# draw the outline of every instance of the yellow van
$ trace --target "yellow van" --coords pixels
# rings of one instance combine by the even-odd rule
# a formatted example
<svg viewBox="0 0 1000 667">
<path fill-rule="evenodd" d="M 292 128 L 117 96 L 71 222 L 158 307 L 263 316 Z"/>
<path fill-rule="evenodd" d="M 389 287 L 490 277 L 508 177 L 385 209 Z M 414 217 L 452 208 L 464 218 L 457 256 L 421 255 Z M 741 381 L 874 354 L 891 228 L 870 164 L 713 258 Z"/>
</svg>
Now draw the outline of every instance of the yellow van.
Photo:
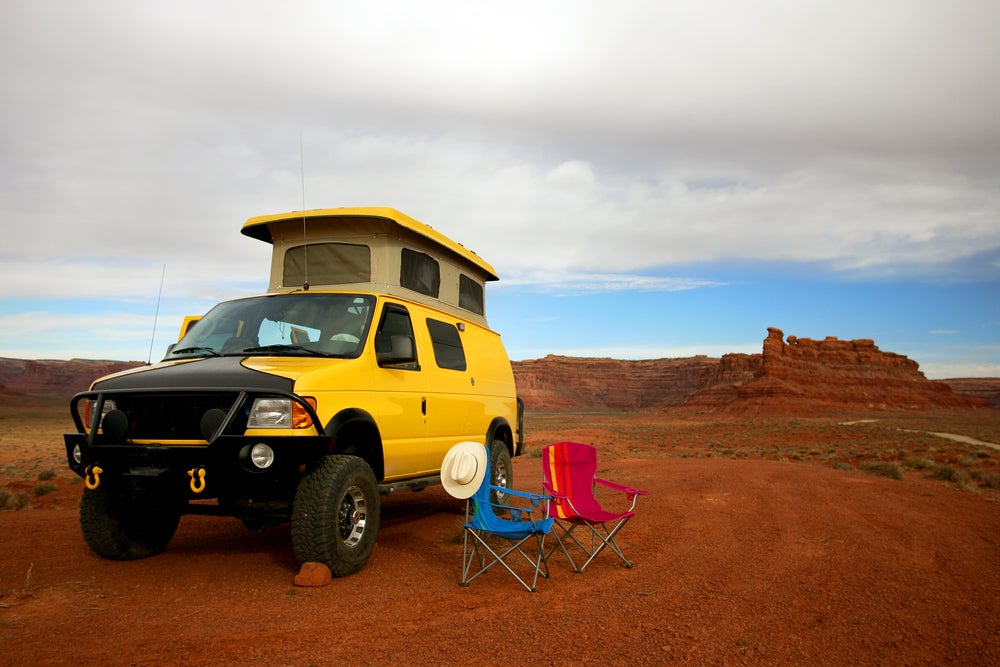
<svg viewBox="0 0 1000 667">
<path fill-rule="evenodd" d="M 267 293 L 220 303 L 200 318 L 186 318 L 179 338 L 160 363 L 102 378 L 71 401 L 77 432 L 64 435 L 69 465 L 87 484 L 81 503 L 81 523 L 86 543 L 100 556 L 122 560 L 141 558 L 164 550 L 184 513 L 235 516 L 253 529 L 291 520 L 294 551 L 300 562 L 324 562 L 336 577 L 355 573 L 367 562 L 379 529 L 380 495 L 402 490 L 419 490 L 438 482 L 444 453 L 458 441 L 475 440 L 491 447 L 493 484 L 512 486 L 511 457 L 521 454 L 523 405 L 517 398 L 511 366 L 499 335 L 490 329 L 485 318 L 485 283 L 499 279 L 494 269 L 477 255 L 425 225 L 391 208 L 345 208 L 304 211 L 250 218 L 241 232 L 274 246 Z"/>
</svg>

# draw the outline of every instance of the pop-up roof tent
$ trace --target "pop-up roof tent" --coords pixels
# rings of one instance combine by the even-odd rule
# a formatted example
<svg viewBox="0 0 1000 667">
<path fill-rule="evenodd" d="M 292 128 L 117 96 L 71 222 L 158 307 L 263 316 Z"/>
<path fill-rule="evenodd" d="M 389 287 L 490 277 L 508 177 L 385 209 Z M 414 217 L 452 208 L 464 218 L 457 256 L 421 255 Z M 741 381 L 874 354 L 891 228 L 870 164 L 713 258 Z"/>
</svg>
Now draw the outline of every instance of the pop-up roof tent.
<svg viewBox="0 0 1000 667">
<path fill-rule="evenodd" d="M 479 256 L 430 227 L 391 208 L 366 207 L 313 210 L 254 217 L 243 225 L 242 234 L 273 244 L 269 293 L 313 288 L 387 293 L 422 302 L 485 324 L 484 284 L 499 279 L 494 269 Z"/>
</svg>

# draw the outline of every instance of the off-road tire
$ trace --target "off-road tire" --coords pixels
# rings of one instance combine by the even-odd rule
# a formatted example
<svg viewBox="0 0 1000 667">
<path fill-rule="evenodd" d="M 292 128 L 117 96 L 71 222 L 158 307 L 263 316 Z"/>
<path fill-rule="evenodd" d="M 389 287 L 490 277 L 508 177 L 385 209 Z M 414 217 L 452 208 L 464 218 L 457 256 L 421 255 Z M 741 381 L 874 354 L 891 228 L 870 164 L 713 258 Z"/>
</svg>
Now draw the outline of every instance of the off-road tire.
<svg viewBox="0 0 1000 667">
<path fill-rule="evenodd" d="M 500 440 L 493 440 L 490 450 L 490 484 L 509 489 L 513 489 L 513 469 L 510 454 L 504 442 Z M 493 490 L 491 494 L 491 502 L 498 505 L 509 504 L 506 494 Z"/>
<path fill-rule="evenodd" d="M 375 477 L 369 465 L 361 457 L 346 455 L 327 455 L 299 482 L 293 505 L 291 533 L 293 548 L 299 563 L 318 562 L 326 564 L 334 577 L 342 577 L 358 572 L 367 562 L 375 545 L 380 521 L 380 497 Z"/>
<path fill-rule="evenodd" d="M 178 526 L 180 514 L 177 507 L 168 503 L 120 498 L 104 485 L 94 489 L 85 489 L 80 502 L 80 524 L 85 541 L 96 554 L 111 560 L 134 560 L 156 555 L 164 550 L 172 538 Z"/>
</svg>

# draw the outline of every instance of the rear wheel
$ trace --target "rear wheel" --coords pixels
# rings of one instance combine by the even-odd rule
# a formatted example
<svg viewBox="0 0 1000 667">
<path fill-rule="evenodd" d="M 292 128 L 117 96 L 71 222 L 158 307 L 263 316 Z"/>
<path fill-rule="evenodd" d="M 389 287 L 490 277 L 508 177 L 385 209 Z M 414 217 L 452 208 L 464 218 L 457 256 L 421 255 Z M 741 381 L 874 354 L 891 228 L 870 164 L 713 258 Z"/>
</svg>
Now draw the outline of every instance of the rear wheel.
<svg viewBox="0 0 1000 667">
<path fill-rule="evenodd" d="M 368 560 L 375 545 L 380 519 L 380 498 L 375 477 L 369 465 L 360 457 L 345 455 L 328 455 L 300 481 L 293 505 L 291 533 L 294 551 L 300 563 L 319 562 L 328 566 L 333 576 L 342 577 L 358 572 Z"/>
<path fill-rule="evenodd" d="M 84 489 L 80 504 L 80 523 L 84 538 L 90 549 L 102 557 L 114 560 L 136 560 L 157 554 L 163 551 L 174 535 L 179 522 L 180 513 L 176 505 L 162 499 L 126 499 L 117 496 L 104 485 L 94 489 Z"/>
<path fill-rule="evenodd" d="M 493 440 L 490 450 L 491 469 L 490 474 L 490 483 L 495 486 L 508 489 L 513 488 L 513 470 L 510 454 L 505 443 L 500 440 Z M 498 504 L 508 504 L 507 494 L 494 490 L 491 494 L 491 502 Z"/>
</svg>

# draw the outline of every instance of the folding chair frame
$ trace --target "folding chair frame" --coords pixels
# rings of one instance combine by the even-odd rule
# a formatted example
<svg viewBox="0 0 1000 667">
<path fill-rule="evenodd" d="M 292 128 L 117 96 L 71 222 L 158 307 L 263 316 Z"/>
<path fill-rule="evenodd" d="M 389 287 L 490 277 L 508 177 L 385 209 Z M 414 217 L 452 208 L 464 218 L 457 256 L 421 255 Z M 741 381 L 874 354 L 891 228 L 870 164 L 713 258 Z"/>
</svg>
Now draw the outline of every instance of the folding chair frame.
<svg viewBox="0 0 1000 667">
<path fill-rule="evenodd" d="M 530 592 L 535 592 L 539 575 L 548 578 L 549 574 L 544 545 L 546 535 L 552 527 L 553 521 L 544 515 L 540 521 L 529 516 L 539 508 L 544 514 L 547 497 L 496 486 L 484 484 L 488 489 L 487 493 L 493 490 L 530 500 L 532 507 L 528 508 L 494 504 L 482 501 L 480 492 L 468 500 L 466 506 L 466 522 L 464 526 L 462 585 L 466 586 L 475 578 L 500 564 Z M 511 519 L 495 519 L 507 529 L 499 532 L 477 524 L 476 511 L 495 513 L 496 508 L 510 513 Z M 507 557 L 516 553 L 531 566 L 533 573 L 530 586 L 507 561 Z M 527 543 L 533 543 L 537 548 L 537 557 L 529 556 L 524 547 Z M 507 547 L 502 550 L 489 544 L 494 540 L 507 540 Z M 478 557 L 479 569 L 470 575 L 473 562 Z M 487 553 L 493 558 L 487 562 Z"/>
<path fill-rule="evenodd" d="M 616 540 L 617 534 L 635 514 L 635 506 L 639 495 L 648 495 L 648 492 L 593 476 L 589 491 L 592 502 L 597 505 L 594 492 L 599 485 L 625 494 L 631 506 L 624 512 L 613 513 L 599 508 L 595 511 L 583 511 L 574 506 L 571 496 L 557 490 L 546 469 L 543 479 L 543 490 L 552 498 L 549 513 L 555 520 L 557 528 L 554 532 L 558 543 L 546 555 L 546 560 L 559 547 L 575 572 L 580 574 L 606 548 L 613 552 L 628 569 L 633 565 L 624 555 Z M 582 565 L 578 567 L 568 548 L 569 543 L 575 544 L 587 556 Z M 582 542 L 574 532 L 581 525 L 590 529 L 590 546 Z M 578 443 L 557 443 L 550 446 L 565 445 L 595 449 L 591 446 Z M 543 457 L 543 465 L 547 465 L 552 452 L 546 451 Z"/>
</svg>

